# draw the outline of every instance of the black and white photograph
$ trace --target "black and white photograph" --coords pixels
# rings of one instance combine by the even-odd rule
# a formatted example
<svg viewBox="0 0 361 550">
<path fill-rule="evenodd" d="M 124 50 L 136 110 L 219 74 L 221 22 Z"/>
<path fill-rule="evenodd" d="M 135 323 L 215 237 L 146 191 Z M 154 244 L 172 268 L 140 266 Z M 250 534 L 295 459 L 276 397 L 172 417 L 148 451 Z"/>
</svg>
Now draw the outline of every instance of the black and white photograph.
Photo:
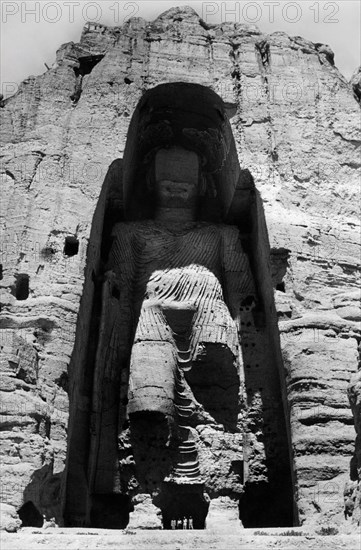
<svg viewBox="0 0 361 550">
<path fill-rule="evenodd" d="M 314 1 L 76 0 L 1 0 L 0 141 L 0 550 L 360 550 L 361 546 L 361 23 L 361 0 Z"/>
</svg>

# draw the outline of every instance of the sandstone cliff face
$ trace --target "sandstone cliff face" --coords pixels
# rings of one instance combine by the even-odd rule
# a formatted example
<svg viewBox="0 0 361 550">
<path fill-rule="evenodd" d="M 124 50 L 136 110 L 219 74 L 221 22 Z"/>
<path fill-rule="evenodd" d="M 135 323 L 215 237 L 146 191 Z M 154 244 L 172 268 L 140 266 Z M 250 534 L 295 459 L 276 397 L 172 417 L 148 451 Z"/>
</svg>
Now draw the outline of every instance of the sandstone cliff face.
<svg viewBox="0 0 361 550">
<path fill-rule="evenodd" d="M 62 482 L 65 467 L 69 402 L 68 366 L 73 355 L 80 299 L 93 291 L 82 285 L 96 259 L 96 248 L 87 246 L 102 185 L 111 162 L 123 156 L 129 120 L 144 91 L 161 83 L 184 81 L 209 86 L 224 99 L 235 114 L 231 123 L 241 167 L 250 169 L 262 199 L 271 247 L 271 264 L 283 357 L 285 390 L 289 411 L 297 506 L 300 521 L 343 524 L 344 518 L 344 488 L 347 483 L 347 522 L 359 520 L 360 491 L 356 487 L 361 468 L 359 440 L 350 474 L 350 461 L 354 451 L 355 428 L 347 397 L 349 379 L 357 373 L 361 315 L 358 300 L 359 222 L 359 106 L 350 87 L 334 65 L 329 48 L 280 33 L 264 36 L 256 27 L 226 23 L 208 27 L 190 7 L 168 11 L 151 23 L 135 17 L 118 29 L 88 24 L 83 32 L 80 43 L 61 46 L 54 66 L 42 76 L 28 78 L 1 109 L 2 171 L 3 195 L 1 218 L 3 253 L 1 289 L 2 449 L 2 501 L 19 508 L 29 500 L 44 514 L 62 521 Z M 360 439 L 360 384 L 357 379 L 349 392 Z M 250 437 L 255 472 L 257 468 L 257 449 L 262 447 L 262 428 L 256 425 Z M 261 396 L 254 392 L 253 413 L 259 415 Z"/>
</svg>

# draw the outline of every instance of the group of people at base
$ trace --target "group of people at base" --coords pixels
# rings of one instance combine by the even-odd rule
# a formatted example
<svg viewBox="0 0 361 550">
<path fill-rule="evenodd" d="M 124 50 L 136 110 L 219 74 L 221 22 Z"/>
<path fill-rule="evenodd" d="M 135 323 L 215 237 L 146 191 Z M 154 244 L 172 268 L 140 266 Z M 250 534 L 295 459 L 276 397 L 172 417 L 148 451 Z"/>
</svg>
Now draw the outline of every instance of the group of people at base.
<svg viewBox="0 0 361 550">
<path fill-rule="evenodd" d="M 181 518 L 171 520 L 171 528 L 172 530 L 179 529 L 193 529 L 193 518 L 191 517 L 188 518 L 184 517 L 183 519 Z"/>
</svg>

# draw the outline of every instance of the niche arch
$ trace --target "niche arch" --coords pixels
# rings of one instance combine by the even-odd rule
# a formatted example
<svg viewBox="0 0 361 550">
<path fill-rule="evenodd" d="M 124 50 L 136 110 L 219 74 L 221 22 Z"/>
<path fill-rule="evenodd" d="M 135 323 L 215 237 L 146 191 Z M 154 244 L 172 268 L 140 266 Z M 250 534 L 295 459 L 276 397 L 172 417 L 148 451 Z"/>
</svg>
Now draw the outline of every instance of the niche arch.
<svg viewBox="0 0 361 550">
<path fill-rule="evenodd" d="M 247 252 L 258 293 L 257 307 L 252 309 L 252 323 L 247 307 L 242 336 L 245 396 L 244 447 L 240 462 L 244 478 L 238 481 L 239 491 L 224 487 L 219 492 L 239 500 L 240 519 L 246 527 L 297 525 L 297 515 L 293 507 L 293 489 L 289 418 L 272 285 L 268 264 L 269 244 L 261 199 L 249 171 L 240 167 L 233 134 L 223 101 L 214 91 L 201 85 L 180 82 L 160 85 L 146 92 L 140 100 L 130 122 L 124 156 L 112 163 L 105 178 L 93 219 L 88 251 L 84 289 L 79 312 L 75 345 L 69 371 L 70 411 L 66 481 L 63 491 L 65 525 L 70 526 L 91 526 L 96 515 L 98 527 L 118 528 L 125 525 L 133 509 L 131 499 L 138 490 L 128 490 L 137 471 L 131 465 L 132 449 L 122 432 L 112 439 L 107 450 L 107 465 L 99 471 L 99 445 L 94 447 L 92 438 L 97 429 L 92 410 L 92 401 L 95 387 L 94 370 L 100 326 L 102 291 L 106 262 L 112 242 L 111 235 L 115 223 L 124 221 L 135 222 L 152 218 L 155 205 L 149 178 L 149 168 L 156 150 L 177 145 L 196 152 L 203 160 L 204 191 L 197 216 L 198 220 L 237 226 L 243 249 Z M 128 428 L 126 382 L 119 377 L 114 384 L 110 384 L 104 410 L 112 423 L 117 416 L 125 433 Z M 264 448 L 261 471 L 252 470 L 252 449 L 260 432 Z M 119 502 L 117 520 L 113 523 L 112 500 Z M 220 496 L 213 487 L 206 489 L 211 499 Z M 182 496 L 181 503 L 182 514 L 186 513 L 186 497 Z M 164 519 L 164 526 L 169 528 L 173 518 Z M 158 496 L 152 502 L 165 502 L 167 498 Z"/>
</svg>

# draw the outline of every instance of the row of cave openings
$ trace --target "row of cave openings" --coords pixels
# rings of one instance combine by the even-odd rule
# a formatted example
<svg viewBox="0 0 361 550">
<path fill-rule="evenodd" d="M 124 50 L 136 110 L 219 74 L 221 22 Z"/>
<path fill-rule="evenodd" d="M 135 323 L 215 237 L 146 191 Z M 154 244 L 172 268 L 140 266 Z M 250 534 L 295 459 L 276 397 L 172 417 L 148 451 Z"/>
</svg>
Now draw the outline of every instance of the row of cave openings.
<svg viewBox="0 0 361 550">
<path fill-rule="evenodd" d="M 207 517 L 209 509 L 209 504 L 199 492 L 183 491 L 179 493 L 172 491 L 165 491 L 161 498 L 162 502 L 157 503 L 160 507 L 163 530 L 202 530 L 207 528 Z M 261 482 L 250 490 L 246 487 L 245 493 L 241 497 L 239 501 L 239 515 L 245 528 L 271 527 L 280 526 L 292 526 L 291 516 L 280 518 L 276 509 L 270 516 L 267 483 Z M 129 495 L 112 493 L 112 494 L 93 495 L 93 502 L 90 519 L 91 527 L 99 529 L 125 529 L 129 524 L 131 513 L 135 511 Z M 34 527 L 39 528 L 46 525 L 55 526 L 55 518 L 46 518 L 39 510 L 33 502 L 29 500 L 24 503 L 17 512 L 22 523 L 22 527 Z M 248 490 L 251 494 L 247 495 Z"/>
<path fill-rule="evenodd" d="M 16 300 L 21 301 L 25 300 L 29 297 L 30 287 L 30 278 L 28 274 L 24 273 L 19 273 L 15 275 L 15 284 L 12 286 L 11 291 L 12 295 L 15 296 Z M 65 239 L 63 251 L 64 256 L 68 257 L 72 257 L 78 254 L 79 248 L 79 241 L 76 237 L 72 236 L 67 236 Z M 55 253 L 55 250 L 46 248 L 43 252 L 45 256 L 48 256 Z M 0 263 L 0 281 L 3 277 L 3 267 Z"/>
<path fill-rule="evenodd" d="M 100 54 L 98 55 L 92 55 L 80 57 L 78 59 L 78 65 L 74 67 L 75 83 L 74 90 L 70 97 L 72 102 L 75 107 L 79 101 L 83 91 L 83 82 L 84 76 L 89 75 L 97 64 L 103 59 L 104 55 Z M 127 77 L 124 77 L 123 82 L 127 85 L 133 84 L 133 80 Z M 113 79 L 108 81 L 109 87 L 114 85 Z"/>
</svg>

